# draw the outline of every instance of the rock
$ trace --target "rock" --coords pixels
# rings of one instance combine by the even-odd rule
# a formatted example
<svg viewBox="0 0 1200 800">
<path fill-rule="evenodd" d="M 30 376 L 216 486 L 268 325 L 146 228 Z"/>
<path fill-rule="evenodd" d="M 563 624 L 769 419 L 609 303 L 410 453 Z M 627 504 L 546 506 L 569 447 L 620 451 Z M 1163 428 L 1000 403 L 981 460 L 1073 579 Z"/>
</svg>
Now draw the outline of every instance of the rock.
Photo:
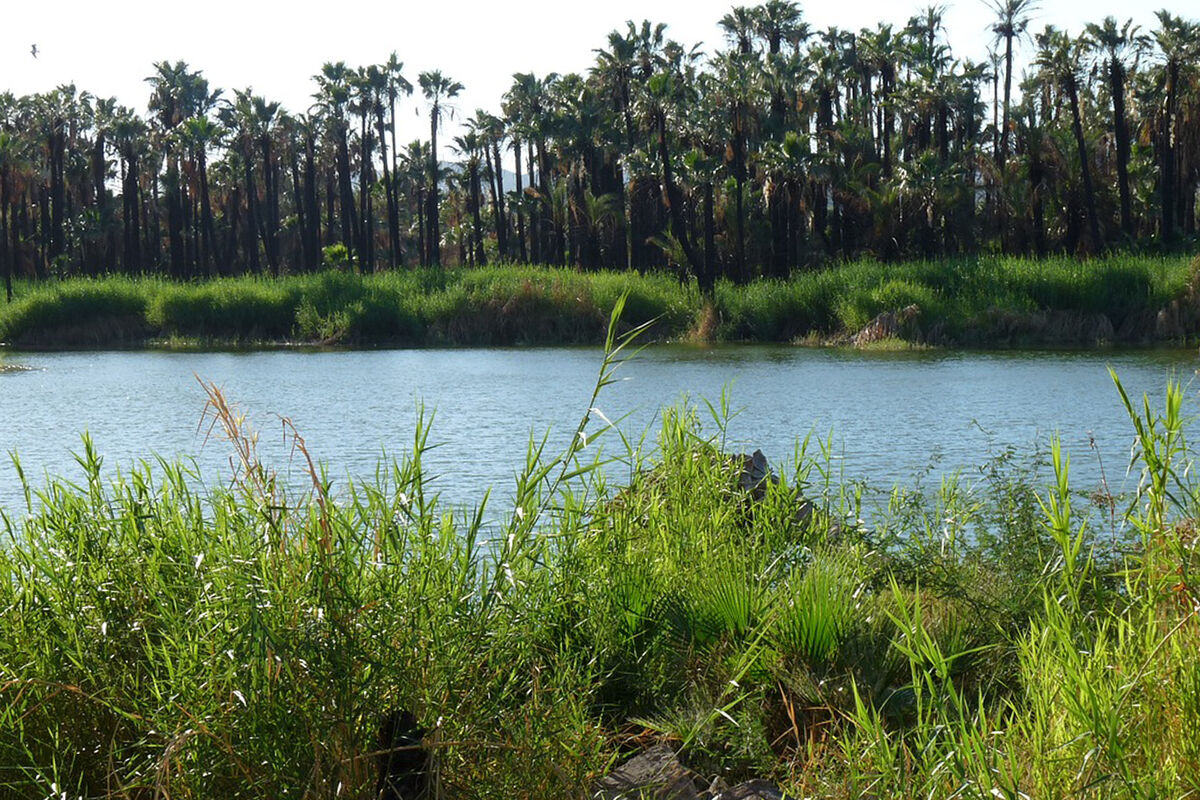
<svg viewBox="0 0 1200 800">
<path fill-rule="evenodd" d="M 592 795 L 593 800 L 786 800 L 783 792 L 772 782 L 757 779 L 746 781 L 729 789 L 719 777 L 710 783 L 683 765 L 668 745 L 658 744 L 626 761 L 598 783 Z"/>
<path fill-rule="evenodd" d="M 658 744 L 626 761 L 598 782 L 592 796 L 596 800 L 708 800 L 708 783 L 704 781 L 694 772 L 682 765 L 671 748 L 663 744 Z"/>
<path fill-rule="evenodd" d="M 920 307 L 914 303 L 902 309 L 884 312 L 878 315 L 852 338 L 852 343 L 856 348 L 887 339 L 921 340 L 920 331 L 916 324 L 921 312 Z"/>
<path fill-rule="evenodd" d="M 379 728 L 377 766 L 378 780 L 374 797 L 380 800 L 415 800 L 428 796 L 428 750 L 424 748 L 422 740 L 425 732 L 419 725 L 414 715 L 406 709 L 384 713 L 381 719 Z"/>
<path fill-rule="evenodd" d="M 733 464 L 741 463 L 741 470 L 739 474 L 738 485 L 740 489 L 748 493 L 755 500 L 761 500 L 765 495 L 767 485 L 780 483 L 779 479 L 772 471 L 765 456 L 760 449 L 756 449 L 752 455 L 739 454 L 732 457 Z"/>
<path fill-rule="evenodd" d="M 729 457 L 732 464 L 741 466 L 738 478 L 738 488 L 746 493 L 751 502 L 758 502 L 764 499 L 767 485 L 779 484 L 780 480 L 770 467 L 766 458 L 760 449 L 756 449 L 752 455 L 740 454 Z M 792 518 L 794 525 L 803 530 L 808 530 L 820 520 L 825 520 L 825 515 L 809 500 L 797 494 Z M 826 521 L 828 525 L 827 541 L 834 542 L 843 535 L 843 527 L 837 520 L 830 518 Z"/>
<path fill-rule="evenodd" d="M 768 781 L 755 779 L 740 784 L 712 796 L 710 800 L 784 800 L 785 795 L 776 785 Z"/>
</svg>

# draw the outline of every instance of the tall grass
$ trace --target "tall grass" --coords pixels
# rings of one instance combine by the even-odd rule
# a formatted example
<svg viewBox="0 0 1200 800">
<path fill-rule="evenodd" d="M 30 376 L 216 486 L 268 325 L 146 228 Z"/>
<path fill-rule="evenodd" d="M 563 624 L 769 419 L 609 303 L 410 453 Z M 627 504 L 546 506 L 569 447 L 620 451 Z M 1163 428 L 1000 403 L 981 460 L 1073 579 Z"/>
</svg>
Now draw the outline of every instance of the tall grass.
<svg viewBox="0 0 1200 800">
<path fill-rule="evenodd" d="M 25 507 L 3 511 L 0 556 L 0 788 L 19 797 L 376 797 L 386 720 L 407 711 L 418 723 L 430 797 L 581 797 L 615 761 L 650 740 L 666 741 L 706 777 L 770 776 L 796 797 L 1185 797 L 1200 791 L 1200 617 L 1195 577 L 1197 500 L 1180 386 L 1171 385 L 1163 408 L 1126 398 L 1142 486 L 1115 521 L 1071 488 L 1069 458 L 1054 446 L 1048 486 L 1006 459 L 977 487 L 947 479 L 933 494 L 899 488 L 887 495 L 871 530 L 858 523 L 865 494 L 831 472 L 822 442 L 800 442 L 792 465 L 751 492 L 741 487 L 744 460 L 721 451 L 725 412 L 713 405 L 707 429 L 694 406 L 667 412 L 653 447 L 631 438 L 595 449 L 614 433 L 585 412 L 569 449 L 555 455 L 534 439 L 524 469 L 502 501 L 484 495 L 473 510 L 444 508 L 422 465 L 430 427 L 422 419 L 407 456 L 335 499 L 310 461 L 311 490 L 291 495 L 255 451 L 254 438 L 234 406 L 210 386 L 212 434 L 228 437 L 239 470 L 229 486 L 206 492 L 188 468 L 162 461 L 114 475 L 85 438 L 82 482 L 27 486 Z M 627 346 L 611 321 L 596 393 L 610 380 Z M 487 505 L 500 502 L 504 522 L 489 529 Z"/>
<path fill-rule="evenodd" d="M 249 344 L 289 341 L 332 344 L 466 345 L 601 344 L 609 311 L 618 296 L 627 295 L 627 317 L 636 323 L 656 319 L 653 337 L 660 339 L 708 338 L 723 341 L 779 341 L 833 337 L 857 331 L 879 314 L 917 304 L 924 338 L 937 343 L 984 344 L 1095 344 L 1097 338 L 1137 342 L 1153 338 L 1155 314 L 1172 300 L 1183 297 L 1195 270 L 1185 259 L 1120 255 L 1089 261 L 1059 258 L 1038 261 L 1006 258 L 890 264 L 859 262 L 796 275 L 786 282 L 764 280 L 745 285 L 720 282 L 710 302 L 694 287 L 666 274 L 584 273 L 563 269 L 505 266 L 466 270 L 415 270 L 362 276 L 336 271 L 280 278 L 243 277 L 184 283 L 115 277 L 44 284 L 18 284 L 16 302 L 0 307 L 0 341 L 30 345 L 71 345 L 147 341 Z"/>
</svg>

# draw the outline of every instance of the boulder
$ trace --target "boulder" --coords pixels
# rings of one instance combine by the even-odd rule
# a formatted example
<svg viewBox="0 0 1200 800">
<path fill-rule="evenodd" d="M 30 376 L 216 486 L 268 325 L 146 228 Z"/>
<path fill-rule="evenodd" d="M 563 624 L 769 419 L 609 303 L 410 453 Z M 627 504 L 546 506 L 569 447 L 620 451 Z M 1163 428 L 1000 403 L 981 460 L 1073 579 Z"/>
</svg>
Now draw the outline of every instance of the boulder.
<svg viewBox="0 0 1200 800">
<path fill-rule="evenodd" d="M 755 779 L 743 783 L 713 795 L 710 800 L 785 800 L 785 795 L 776 785 L 768 781 Z"/>
<path fill-rule="evenodd" d="M 658 744 L 624 762 L 605 777 L 599 781 L 593 794 L 594 800 L 709 800 L 708 783 L 681 763 L 671 748 L 664 744 Z"/>
<path fill-rule="evenodd" d="M 710 782 L 705 780 L 682 764 L 672 749 L 664 744 L 658 744 L 641 753 L 630 758 L 597 783 L 592 795 L 593 800 L 786 800 L 783 792 L 773 783 L 758 779 L 747 781 L 730 788 L 719 777 Z"/>
<path fill-rule="evenodd" d="M 732 457 L 732 462 L 736 465 L 740 464 L 738 483 L 739 488 L 747 493 L 755 500 L 761 500 L 765 495 L 766 487 L 771 484 L 779 484 L 779 479 L 771 469 L 765 456 L 760 449 L 756 449 L 752 455 L 739 454 Z"/>
<path fill-rule="evenodd" d="M 922 315 L 919 305 L 912 304 L 902 309 L 884 312 L 878 315 L 852 338 L 852 342 L 855 347 L 862 347 L 885 339 L 903 339 L 911 341 L 921 341 L 921 333 L 916 321 Z"/>
</svg>

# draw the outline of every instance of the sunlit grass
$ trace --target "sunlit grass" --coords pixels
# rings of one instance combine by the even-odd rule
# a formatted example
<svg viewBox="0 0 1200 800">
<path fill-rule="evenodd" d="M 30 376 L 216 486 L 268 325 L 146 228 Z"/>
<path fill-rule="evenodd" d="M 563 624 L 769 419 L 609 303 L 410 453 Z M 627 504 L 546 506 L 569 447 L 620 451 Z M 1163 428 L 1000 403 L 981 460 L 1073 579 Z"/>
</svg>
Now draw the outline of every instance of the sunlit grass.
<svg viewBox="0 0 1200 800">
<path fill-rule="evenodd" d="M 1186 292 L 1195 268 L 1186 258 L 1116 255 L 1096 260 L 993 258 L 898 263 L 858 262 L 795 275 L 787 281 L 760 280 L 743 286 L 720 281 L 711 300 L 702 297 L 695 285 L 663 273 L 595 272 L 510 265 L 471 269 L 393 271 L 364 276 L 336 271 L 274 279 L 261 277 L 222 278 L 194 283 L 115 277 L 18 284 L 16 302 L 0 306 L 0 341 L 29 345 L 93 345 L 153 342 L 168 346 L 208 343 L 251 345 L 290 342 L 351 345 L 470 346 L 537 344 L 599 344 L 604 340 L 607 311 L 621 294 L 627 295 L 626 318 L 635 323 L 656 320 L 650 335 L 658 340 L 790 342 L 800 340 L 835 341 L 860 329 L 879 314 L 917 305 L 919 338 L 923 343 L 980 345 L 1097 344 L 1096 338 L 1140 343 L 1153 338 L 1156 312 Z"/>
</svg>

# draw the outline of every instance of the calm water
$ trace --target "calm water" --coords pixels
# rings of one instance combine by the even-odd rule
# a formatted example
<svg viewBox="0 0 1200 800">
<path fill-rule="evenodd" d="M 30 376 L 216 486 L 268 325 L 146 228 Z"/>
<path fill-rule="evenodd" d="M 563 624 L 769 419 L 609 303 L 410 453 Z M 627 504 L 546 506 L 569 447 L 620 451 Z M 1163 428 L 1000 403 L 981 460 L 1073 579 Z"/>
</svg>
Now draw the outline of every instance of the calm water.
<svg viewBox="0 0 1200 800">
<path fill-rule="evenodd" d="M 128 352 L 0 354 L 0 454 L 15 451 L 37 484 L 48 474 L 77 480 L 82 473 L 71 455 L 81 450 L 80 433 L 88 430 L 109 469 L 157 456 L 194 458 L 211 485 L 228 475 L 229 446 L 197 429 L 206 400 L 195 376 L 218 383 L 261 433 L 260 452 L 283 474 L 290 470 L 277 415 L 289 416 L 336 481 L 372 476 L 383 452 L 398 457 L 411 447 L 418 402 L 437 412 L 430 441 L 442 443 L 426 460 L 446 501 L 473 504 L 490 485 L 497 499 L 507 497 L 530 436 L 551 432 L 551 446 L 562 447 L 586 406 L 601 358 L 596 349 L 512 349 L 327 352 L 191 353 Z M 1114 366 L 1130 392 L 1160 400 L 1168 374 L 1190 382 L 1198 366 L 1194 352 L 1060 353 L 863 353 L 779 347 L 684 348 L 655 346 L 617 371 L 622 380 L 602 393 L 598 406 L 610 418 L 629 415 L 621 427 L 636 437 L 653 424 L 660 409 L 687 397 L 717 401 L 726 386 L 737 414 L 728 425 L 729 449 L 763 449 L 773 464 L 791 459 L 798 437 L 833 434 L 837 462 L 848 479 L 863 479 L 873 485 L 909 484 L 932 463 L 934 475 L 955 471 L 977 476 L 979 465 L 1010 446 L 1029 454 L 1057 431 L 1072 456 L 1076 486 L 1100 480 L 1089 438 L 1094 437 L 1111 481 L 1120 484 L 1132 434 L 1105 367 Z M 11 461 L 0 460 L 0 507 L 16 509 L 19 495 Z M 1189 411 L 1196 411 L 1196 387 L 1189 387 Z M 303 477 L 298 462 L 289 472 L 296 483 Z"/>
</svg>

